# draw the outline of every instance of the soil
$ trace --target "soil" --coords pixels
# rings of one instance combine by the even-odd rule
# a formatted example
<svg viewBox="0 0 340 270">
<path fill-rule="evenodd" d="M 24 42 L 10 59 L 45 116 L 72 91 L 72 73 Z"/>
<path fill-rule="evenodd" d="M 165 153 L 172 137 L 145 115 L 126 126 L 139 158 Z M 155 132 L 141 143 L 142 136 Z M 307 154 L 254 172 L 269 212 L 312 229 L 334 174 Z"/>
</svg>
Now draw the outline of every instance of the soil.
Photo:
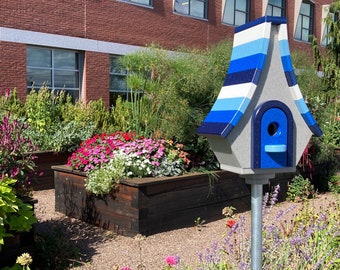
<svg viewBox="0 0 340 270">
<path fill-rule="evenodd" d="M 80 256 L 69 260 L 70 269 L 97 269 L 99 270 L 120 269 L 125 266 L 129 266 L 132 270 L 141 269 L 155 270 L 162 269 L 166 266 L 165 258 L 170 255 L 179 256 L 181 261 L 186 265 L 195 266 L 199 260 L 198 253 L 205 253 L 206 249 L 211 247 L 215 241 L 221 243 L 230 229 L 226 224 L 226 219 L 222 214 L 221 208 L 221 219 L 207 224 L 203 223 L 198 225 L 193 221 L 193 226 L 152 235 L 147 237 L 139 236 L 132 238 L 114 234 L 110 231 L 106 231 L 75 219 L 69 218 L 60 213 L 55 212 L 54 203 L 54 189 L 48 190 L 38 191 L 34 192 L 34 197 L 39 201 L 35 206 L 35 213 L 38 219 L 35 229 L 37 235 L 46 232 L 50 232 L 55 228 L 61 228 L 66 240 L 63 240 L 64 244 L 77 247 L 80 252 Z M 301 203 L 295 203 L 286 201 L 277 204 L 272 207 L 269 212 L 265 214 L 264 219 L 268 221 L 273 220 L 279 210 L 290 210 L 283 222 L 289 222 L 297 212 L 301 210 Z M 321 211 L 327 210 L 336 199 L 334 195 L 329 193 L 317 195 L 315 199 L 310 200 L 310 204 Z M 251 212 L 236 213 L 233 219 L 238 220 L 240 216 L 244 216 L 246 220 L 246 234 L 250 236 L 250 226 Z"/>
</svg>

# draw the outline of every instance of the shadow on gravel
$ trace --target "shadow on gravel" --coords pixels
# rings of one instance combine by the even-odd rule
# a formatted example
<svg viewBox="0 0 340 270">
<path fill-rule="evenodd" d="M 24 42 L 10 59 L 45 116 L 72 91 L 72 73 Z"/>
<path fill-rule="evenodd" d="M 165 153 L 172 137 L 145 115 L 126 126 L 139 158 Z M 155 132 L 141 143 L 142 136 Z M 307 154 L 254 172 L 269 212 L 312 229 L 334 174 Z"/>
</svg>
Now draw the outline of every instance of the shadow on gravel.
<svg viewBox="0 0 340 270">
<path fill-rule="evenodd" d="M 70 267 L 83 265 L 91 261 L 92 256 L 96 254 L 96 245 L 116 236 L 110 232 L 101 229 L 75 219 L 65 218 L 56 220 L 51 220 L 40 222 L 35 225 L 35 256 L 34 260 L 35 264 L 35 269 L 69 269 Z"/>
</svg>

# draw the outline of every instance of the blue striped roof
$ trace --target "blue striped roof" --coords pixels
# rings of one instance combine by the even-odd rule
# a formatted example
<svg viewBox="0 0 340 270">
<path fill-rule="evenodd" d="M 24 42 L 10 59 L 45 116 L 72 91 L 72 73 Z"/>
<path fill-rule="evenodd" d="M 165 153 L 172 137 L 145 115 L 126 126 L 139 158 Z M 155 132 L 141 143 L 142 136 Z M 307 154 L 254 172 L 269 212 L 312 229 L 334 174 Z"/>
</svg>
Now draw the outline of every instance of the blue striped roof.
<svg viewBox="0 0 340 270">
<path fill-rule="evenodd" d="M 282 65 L 284 70 L 287 82 L 292 96 L 298 109 L 306 123 L 314 134 L 319 136 L 323 133 L 315 121 L 303 99 L 302 95 L 298 86 L 291 61 L 287 34 L 286 19 L 282 17 L 265 16 L 249 23 L 236 28 L 230 64 L 223 86 L 211 110 L 196 132 L 201 135 L 219 135 L 225 138 L 239 122 L 245 112 L 256 89 L 264 66 L 269 46 L 270 33 L 272 24 L 276 24 L 284 26 L 279 28 L 279 45 Z"/>
</svg>

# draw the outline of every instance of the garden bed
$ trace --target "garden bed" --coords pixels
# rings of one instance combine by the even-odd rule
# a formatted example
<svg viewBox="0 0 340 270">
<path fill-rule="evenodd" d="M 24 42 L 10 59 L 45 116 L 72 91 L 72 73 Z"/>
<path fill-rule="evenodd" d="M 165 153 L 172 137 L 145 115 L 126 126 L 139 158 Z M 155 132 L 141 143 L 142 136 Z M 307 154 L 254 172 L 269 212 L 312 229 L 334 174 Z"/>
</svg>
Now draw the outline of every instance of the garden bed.
<svg viewBox="0 0 340 270">
<path fill-rule="evenodd" d="M 45 152 L 37 152 L 33 154 L 37 157 L 34 161 L 37 167 L 37 171 L 38 175 L 33 176 L 30 178 L 32 187 L 34 191 L 49 189 L 54 189 L 54 179 L 53 177 L 54 173 L 51 167 L 55 165 L 61 165 L 66 163 L 68 158 L 71 154 L 67 152 L 60 152 L 47 151 Z"/>
<path fill-rule="evenodd" d="M 133 236 L 137 234 L 150 235 L 160 232 L 195 225 L 194 221 L 199 217 L 207 222 L 222 218 L 222 208 L 232 205 L 239 211 L 250 209 L 250 189 L 238 175 L 225 171 L 215 172 L 219 176 L 218 181 L 214 181 L 212 187 L 209 183 L 209 178 L 207 174 L 193 174 L 176 177 L 158 178 L 134 178 L 122 181 L 119 185 L 117 190 L 112 194 L 101 197 L 86 192 L 84 185 L 85 173 L 73 170 L 67 166 L 53 166 L 55 185 L 55 207 L 56 211 L 115 232 L 122 235 Z"/>
</svg>

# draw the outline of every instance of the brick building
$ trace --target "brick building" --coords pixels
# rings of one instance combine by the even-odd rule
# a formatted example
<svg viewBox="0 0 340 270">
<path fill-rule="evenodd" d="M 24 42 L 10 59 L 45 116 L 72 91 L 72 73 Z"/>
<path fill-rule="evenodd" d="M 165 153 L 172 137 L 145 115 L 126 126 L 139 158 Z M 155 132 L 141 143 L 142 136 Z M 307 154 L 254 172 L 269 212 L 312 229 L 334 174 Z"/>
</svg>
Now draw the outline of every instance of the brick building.
<svg viewBox="0 0 340 270">
<path fill-rule="evenodd" d="M 125 94 L 127 90 L 124 81 L 125 72 L 117 68 L 116 61 L 118 56 L 139 50 L 148 44 L 155 43 L 169 50 L 181 46 L 205 48 L 224 39 L 233 37 L 234 27 L 265 15 L 284 16 L 288 19 L 288 31 L 291 50 L 311 50 L 309 35 L 313 34 L 321 41 L 326 30 L 322 18 L 328 14 L 328 7 L 332 0 L 288 0 L 139 0 L 15 0 L 0 0 L 0 84 L 3 89 L 16 87 L 19 97 L 23 99 L 32 87 L 38 88 L 44 83 L 55 89 L 64 88 L 76 98 L 80 98 L 85 101 L 102 97 L 106 104 L 112 103 L 117 94 Z"/>
</svg>

